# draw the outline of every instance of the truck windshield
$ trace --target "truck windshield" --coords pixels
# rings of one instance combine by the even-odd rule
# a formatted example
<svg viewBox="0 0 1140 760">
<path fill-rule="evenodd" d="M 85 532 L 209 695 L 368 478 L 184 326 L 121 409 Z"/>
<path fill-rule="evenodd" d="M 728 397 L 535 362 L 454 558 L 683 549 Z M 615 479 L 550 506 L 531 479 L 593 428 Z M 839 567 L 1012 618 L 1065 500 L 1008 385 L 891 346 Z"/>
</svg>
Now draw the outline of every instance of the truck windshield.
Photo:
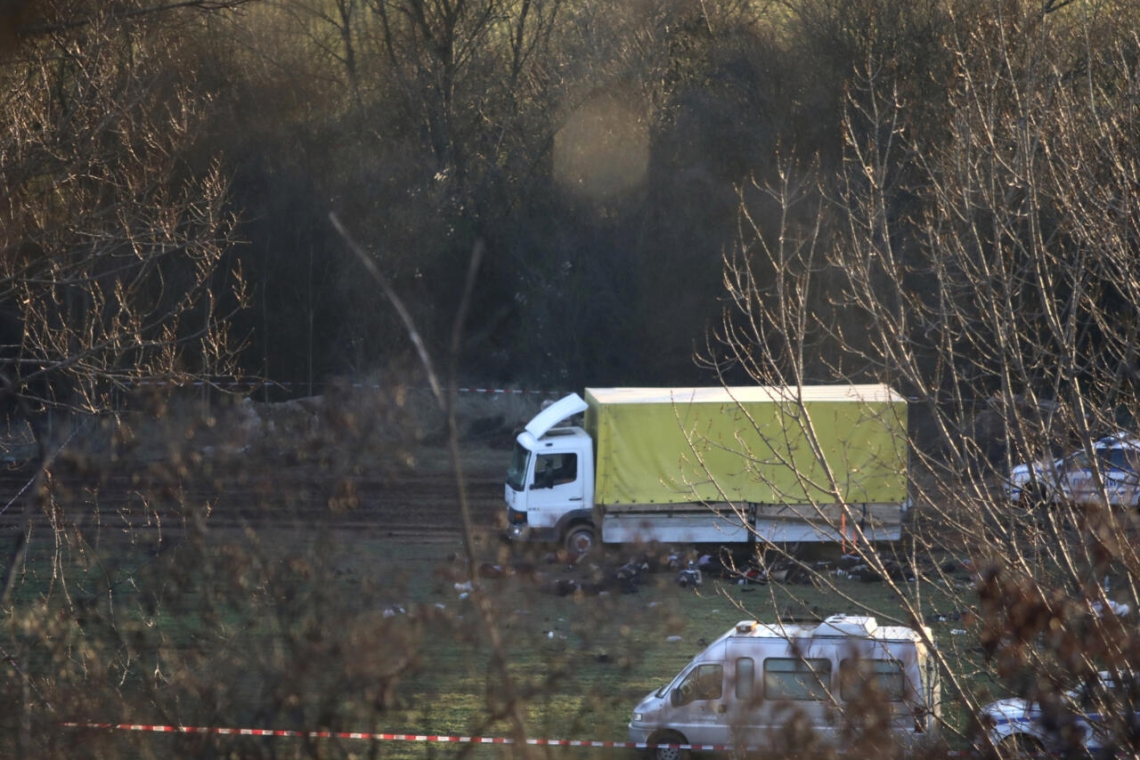
<svg viewBox="0 0 1140 760">
<path fill-rule="evenodd" d="M 524 488 L 530 454 L 531 452 L 520 444 L 516 442 L 510 465 L 507 474 L 507 485 L 516 491 L 522 491 Z"/>
</svg>

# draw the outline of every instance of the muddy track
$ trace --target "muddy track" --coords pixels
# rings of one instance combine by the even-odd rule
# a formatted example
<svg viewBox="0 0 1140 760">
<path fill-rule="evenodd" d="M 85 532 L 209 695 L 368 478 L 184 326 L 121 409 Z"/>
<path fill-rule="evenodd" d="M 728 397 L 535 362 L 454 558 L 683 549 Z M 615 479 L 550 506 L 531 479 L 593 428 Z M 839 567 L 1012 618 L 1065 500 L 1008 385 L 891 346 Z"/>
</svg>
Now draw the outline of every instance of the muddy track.
<svg viewBox="0 0 1140 760">
<path fill-rule="evenodd" d="M 180 531 L 188 520 L 205 519 L 210 530 L 274 528 L 347 531 L 371 537 L 392 537 L 431 541 L 456 539 L 462 534 L 455 476 L 439 466 L 421 470 L 393 466 L 341 472 L 334 466 L 269 459 L 257 462 L 246 458 L 177 468 L 161 463 L 82 468 L 66 465 L 54 468 L 49 486 L 57 512 L 69 524 L 91 527 L 96 524 L 117 529 Z M 473 522 L 480 532 L 491 532 L 503 513 L 501 466 L 495 464 L 466 468 L 467 491 Z M 0 517 L 0 534 L 10 537 L 21 528 L 24 508 L 34 488 L 24 488 L 35 473 L 30 467 L 0 472 L 0 509 L 10 504 Z M 47 530 L 51 523 L 40 499 L 33 511 L 34 528 Z"/>
</svg>

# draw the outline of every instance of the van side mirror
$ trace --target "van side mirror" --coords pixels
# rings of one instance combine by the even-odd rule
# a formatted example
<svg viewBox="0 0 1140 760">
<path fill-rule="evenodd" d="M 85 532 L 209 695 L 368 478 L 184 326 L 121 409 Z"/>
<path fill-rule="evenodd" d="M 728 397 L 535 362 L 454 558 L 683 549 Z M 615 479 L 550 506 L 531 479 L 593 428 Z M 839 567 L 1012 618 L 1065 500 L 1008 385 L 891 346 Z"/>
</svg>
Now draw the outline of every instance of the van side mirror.
<svg viewBox="0 0 1140 760">
<path fill-rule="evenodd" d="M 673 689 L 670 693 L 670 701 L 673 707 L 678 707 L 684 703 L 683 696 L 680 689 Z"/>
</svg>

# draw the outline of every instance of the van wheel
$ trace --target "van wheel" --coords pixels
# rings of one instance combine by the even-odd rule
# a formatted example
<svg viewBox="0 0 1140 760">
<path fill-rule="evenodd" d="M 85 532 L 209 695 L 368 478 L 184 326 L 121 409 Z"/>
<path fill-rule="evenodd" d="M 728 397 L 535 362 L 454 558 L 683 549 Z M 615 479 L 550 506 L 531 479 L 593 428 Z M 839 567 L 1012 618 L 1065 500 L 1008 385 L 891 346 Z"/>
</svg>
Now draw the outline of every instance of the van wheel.
<svg viewBox="0 0 1140 760">
<path fill-rule="evenodd" d="M 578 525 L 570 528 L 564 536 L 564 545 L 568 553 L 573 557 L 581 557 L 587 555 L 594 549 L 595 533 L 593 526 L 589 525 Z"/>
<path fill-rule="evenodd" d="M 671 747 L 657 747 L 651 751 L 651 760 L 689 760 L 690 751 Z M 650 743 L 657 744 L 688 744 L 687 740 L 680 734 L 672 731 L 666 731 L 654 736 Z"/>
<path fill-rule="evenodd" d="M 1044 756 L 1044 748 L 1041 742 L 1034 737 L 1023 734 L 1013 734 L 1000 742 L 999 747 L 1000 757 L 1006 760 L 1026 760 L 1030 758 L 1039 758 Z"/>
</svg>

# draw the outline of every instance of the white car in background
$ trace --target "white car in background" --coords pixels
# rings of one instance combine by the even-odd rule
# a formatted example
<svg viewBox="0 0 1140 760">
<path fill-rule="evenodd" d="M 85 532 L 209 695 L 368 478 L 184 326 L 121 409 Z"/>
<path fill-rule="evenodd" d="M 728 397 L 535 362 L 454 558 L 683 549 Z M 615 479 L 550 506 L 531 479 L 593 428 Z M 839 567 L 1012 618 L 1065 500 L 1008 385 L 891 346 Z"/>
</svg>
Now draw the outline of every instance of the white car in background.
<svg viewBox="0 0 1140 760">
<path fill-rule="evenodd" d="M 1101 501 L 1101 493 L 1097 485 L 1088 451 L 1081 449 L 1065 457 L 1053 461 L 1043 460 L 1029 464 L 1020 464 L 1011 469 L 1006 485 L 1007 494 L 1011 500 L 1031 506 L 1056 501 Z M 1140 500 L 1140 439 L 1126 434 L 1118 434 L 1100 439 L 1093 444 L 1093 452 L 1098 464 L 1109 506 L 1137 507 Z"/>
<path fill-rule="evenodd" d="M 1119 708 L 1130 700 L 1124 690 L 1117 690 L 1109 673 L 1101 672 L 1097 683 L 1064 694 L 1061 706 L 1049 716 L 1037 703 L 1017 698 L 1005 699 L 991 703 L 983 708 L 982 716 L 991 740 L 1001 751 L 1003 757 L 1035 756 L 1051 753 L 1067 756 L 1075 753 L 1085 757 L 1111 756 L 1118 745 L 1117 736 L 1126 742 L 1128 734 L 1140 727 L 1140 713 L 1132 713 L 1131 721 L 1127 719 L 1128 710 Z M 1097 711 L 1114 704 L 1107 720 Z M 1118 699 L 1111 698 L 1116 691 Z M 1113 720 L 1117 714 L 1122 720 Z"/>
</svg>

